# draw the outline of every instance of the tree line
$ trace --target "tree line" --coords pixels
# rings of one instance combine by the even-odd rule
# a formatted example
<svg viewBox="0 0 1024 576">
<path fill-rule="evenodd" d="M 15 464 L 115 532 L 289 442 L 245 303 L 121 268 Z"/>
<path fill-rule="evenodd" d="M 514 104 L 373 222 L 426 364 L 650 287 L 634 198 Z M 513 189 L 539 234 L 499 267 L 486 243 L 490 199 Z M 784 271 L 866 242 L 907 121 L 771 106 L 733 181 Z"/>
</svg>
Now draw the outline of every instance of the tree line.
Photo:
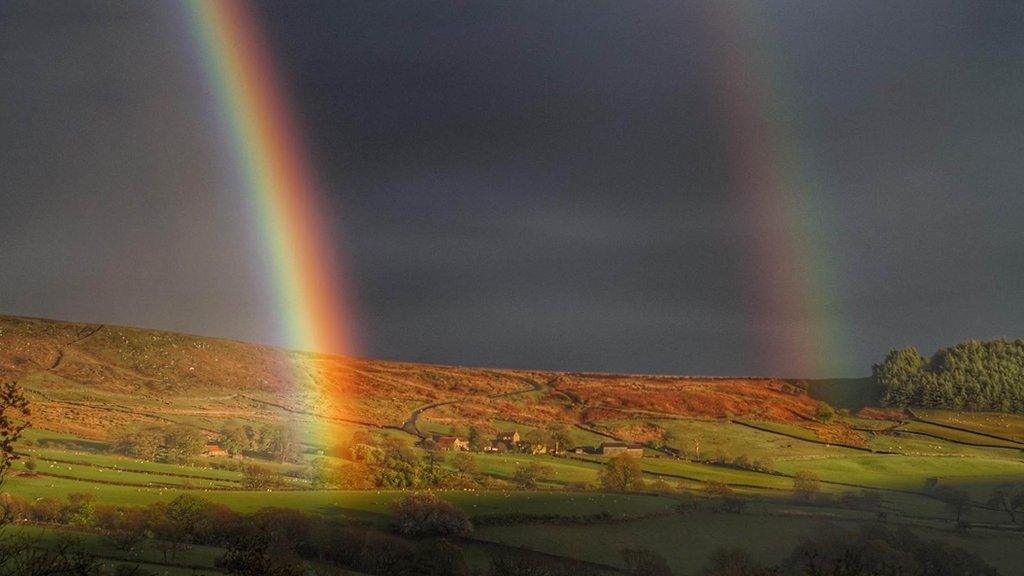
<svg viewBox="0 0 1024 576">
<path fill-rule="evenodd" d="M 873 366 L 873 380 L 881 389 L 883 405 L 895 407 L 919 407 L 960 410 L 1024 413 L 1024 340 L 997 339 L 990 341 L 970 340 L 938 351 L 928 359 L 913 348 L 892 350 L 882 362 Z"/>
</svg>

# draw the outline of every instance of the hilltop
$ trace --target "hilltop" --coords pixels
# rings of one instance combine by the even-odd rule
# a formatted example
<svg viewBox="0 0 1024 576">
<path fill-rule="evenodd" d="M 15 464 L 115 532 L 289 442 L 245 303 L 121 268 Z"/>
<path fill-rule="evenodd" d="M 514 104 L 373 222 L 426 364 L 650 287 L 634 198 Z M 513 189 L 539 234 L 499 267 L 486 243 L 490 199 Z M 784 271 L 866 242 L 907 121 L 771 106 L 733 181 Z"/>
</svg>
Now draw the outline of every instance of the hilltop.
<svg viewBox="0 0 1024 576">
<path fill-rule="evenodd" d="M 476 424 L 487 428 L 493 419 L 537 426 L 555 422 L 586 426 L 598 421 L 679 418 L 744 418 L 773 422 L 796 422 L 821 429 L 815 422 L 821 399 L 829 396 L 822 384 L 773 378 L 733 378 L 626 375 L 469 368 L 349 358 L 292 351 L 257 344 L 138 328 L 0 316 L 0 380 L 16 380 L 31 394 L 35 427 L 95 436 L 128 424 L 162 420 L 189 421 L 199 426 L 230 418 L 270 421 L 307 418 L 335 424 L 395 428 L 417 433 L 433 424 Z"/>
</svg>

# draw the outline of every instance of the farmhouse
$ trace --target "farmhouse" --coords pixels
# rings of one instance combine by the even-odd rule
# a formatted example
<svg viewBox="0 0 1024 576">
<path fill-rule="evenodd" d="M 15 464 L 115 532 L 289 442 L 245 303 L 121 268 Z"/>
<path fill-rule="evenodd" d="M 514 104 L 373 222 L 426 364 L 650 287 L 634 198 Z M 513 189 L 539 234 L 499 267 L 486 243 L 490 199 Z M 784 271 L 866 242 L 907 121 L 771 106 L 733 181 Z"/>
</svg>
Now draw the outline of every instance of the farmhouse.
<svg viewBox="0 0 1024 576">
<path fill-rule="evenodd" d="M 436 448 L 443 451 L 465 451 L 469 450 L 469 441 L 453 436 L 441 436 L 436 439 Z"/>
<path fill-rule="evenodd" d="M 496 437 L 495 441 L 508 443 L 514 446 L 519 444 L 521 442 L 521 438 L 518 431 L 513 431 L 509 432 L 499 432 Z"/>
<path fill-rule="evenodd" d="M 204 456 L 213 457 L 217 457 L 228 456 L 227 452 L 222 449 L 218 444 L 214 443 L 207 443 L 204 447 L 203 454 Z"/>
<path fill-rule="evenodd" d="M 639 458 L 643 458 L 643 448 L 640 446 L 623 442 L 605 442 L 600 445 L 599 450 L 602 455 L 612 456 L 625 453 L 630 456 Z"/>
<path fill-rule="evenodd" d="M 499 440 L 492 440 L 489 445 L 485 449 L 486 452 L 492 452 L 501 453 L 512 452 L 516 450 L 516 446 L 510 442 Z"/>
</svg>

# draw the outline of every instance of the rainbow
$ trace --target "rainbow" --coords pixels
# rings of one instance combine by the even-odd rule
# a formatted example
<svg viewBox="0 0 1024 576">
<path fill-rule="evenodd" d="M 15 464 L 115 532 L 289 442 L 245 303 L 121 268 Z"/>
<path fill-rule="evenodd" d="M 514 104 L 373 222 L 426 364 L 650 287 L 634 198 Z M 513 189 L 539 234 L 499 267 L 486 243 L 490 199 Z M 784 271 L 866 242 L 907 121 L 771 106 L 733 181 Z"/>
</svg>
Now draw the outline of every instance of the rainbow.
<svg viewBox="0 0 1024 576">
<path fill-rule="evenodd" d="M 273 291 L 287 347 L 296 350 L 352 355 L 354 346 L 344 284 L 338 266 L 340 255 L 324 215 L 323 200 L 283 92 L 269 49 L 247 4 L 241 0 L 187 0 L 188 18 L 207 79 L 215 94 L 216 107 L 233 152 L 251 209 L 260 228 L 259 232 L 273 280 Z"/>
<path fill-rule="evenodd" d="M 813 172 L 813 144 L 801 130 L 799 112 L 790 91 L 781 50 L 774 45 L 765 8 L 752 2 L 716 3 L 709 21 L 712 48 L 722 121 L 728 141 L 731 182 L 750 241 L 749 248 L 755 265 L 749 270 L 754 328 L 760 339 L 761 364 L 777 376 L 822 377 L 849 374 L 851 366 L 843 327 L 847 324 L 838 288 L 841 284 L 830 245 L 828 209 L 820 192 L 824 184 Z"/>
</svg>

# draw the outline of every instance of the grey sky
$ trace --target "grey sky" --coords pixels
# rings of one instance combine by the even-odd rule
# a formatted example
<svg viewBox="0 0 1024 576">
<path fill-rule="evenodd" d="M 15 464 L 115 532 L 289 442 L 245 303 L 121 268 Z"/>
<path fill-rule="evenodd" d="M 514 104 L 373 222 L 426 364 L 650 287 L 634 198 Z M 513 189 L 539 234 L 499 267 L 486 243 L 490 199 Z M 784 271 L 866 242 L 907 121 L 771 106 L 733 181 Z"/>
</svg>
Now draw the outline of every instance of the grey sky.
<svg viewBox="0 0 1024 576">
<path fill-rule="evenodd" d="M 714 63 L 724 37 L 710 29 L 708 6 L 671 2 L 355 3 L 259 3 L 256 8 L 280 65 L 348 256 L 364 356 L 448 363 L 603 371 L 794 375 L 763 352 L 774 331 L 824 321 L 834 326 L 849 343 L 844 358 L 829 363 L 845 375 L 863 374 L 892 346 L 915 345 L 925 351 L 969 337 L 1022 336 L 1024 281 L 1024 9 L 1011 3 L 772 2 L 756 5 L 746 18 L 779 68 L 777 78 L 802 136 L 800 145 L 826 241 L 818 248 L 837 274 L 831 290 L 843 313 L 827 318 L 778 318 L 767 328 L 751 320 L 756 295 L 748 280 L 753 240 L 728 173 L 729 133 L 714 112 L 721 96 Z M 279 343 L 281 338 L 255 236 L 181 15 L 173 3 L 0 3 L 0 266 L 0 313 L 128 324 Z"/>
</svg>

